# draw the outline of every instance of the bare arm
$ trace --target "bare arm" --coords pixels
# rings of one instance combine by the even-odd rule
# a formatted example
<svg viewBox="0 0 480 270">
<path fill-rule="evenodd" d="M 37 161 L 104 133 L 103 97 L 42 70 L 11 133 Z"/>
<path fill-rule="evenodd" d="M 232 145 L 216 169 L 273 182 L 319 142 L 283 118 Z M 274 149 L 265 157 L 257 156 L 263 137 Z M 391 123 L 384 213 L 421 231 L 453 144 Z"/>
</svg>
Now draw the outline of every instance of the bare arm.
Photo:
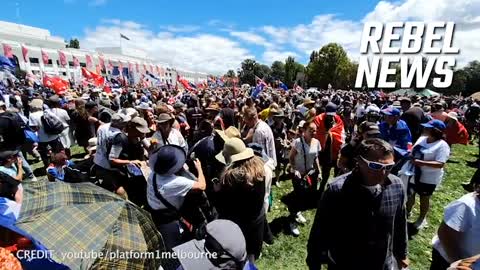
<svg viewBox="0 0 480 270">
<path fill-rule="evenodd" d="M 197 190 L 204 191 L 206 188 L 206 182 L 203 171 L 201 166 L 201 162 L 197 159 L 193 161 L 198 172 L 198 181 L 194 182 L 192 189 L 193 190 Z"/>
<path fill-rule="evenodd" d="M 445 165 L 445 163 L 437 161 L 429 161 L 421 160 L 415 159 L 417 160 L 414 160 L 415 165 L 419 166 L 423 166 L 435 168 L 443 168 Z"/>
<path fill-rule="evenodd" d="M 462 238 L 462 233 L 457 231 L 456 231 L 448 226 L 445 222 L 442 222 L 438 230 L 438 236 L 441 243 L 445 251 L 451 262 L 458 261 L 456 260 L 462 259 L 459 254 L 460 246 L 459 240 Z"/>
</svg>

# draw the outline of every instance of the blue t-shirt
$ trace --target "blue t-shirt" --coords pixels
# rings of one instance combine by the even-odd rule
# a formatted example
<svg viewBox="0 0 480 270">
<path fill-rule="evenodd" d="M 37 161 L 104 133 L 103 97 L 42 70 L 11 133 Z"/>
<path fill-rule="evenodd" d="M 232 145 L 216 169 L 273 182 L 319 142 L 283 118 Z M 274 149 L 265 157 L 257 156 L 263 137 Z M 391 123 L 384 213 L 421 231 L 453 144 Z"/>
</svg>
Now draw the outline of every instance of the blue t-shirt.
<svg viewBox="0 0 480 270">
<path fill-rule="evenodd" d="M 390 143 L 392 146 L 401 148 L 402 149 L 407 150 L 409 143 L 412 143 L 412 139 L 410 131 L 405 121 L 401 120 L 398 120 L 395 126 L 389 126 L 388 122 L 383 121 L 379 126 L 379 129 L 381 134 L 381 138 L 386 141 Z"/>
</svg>

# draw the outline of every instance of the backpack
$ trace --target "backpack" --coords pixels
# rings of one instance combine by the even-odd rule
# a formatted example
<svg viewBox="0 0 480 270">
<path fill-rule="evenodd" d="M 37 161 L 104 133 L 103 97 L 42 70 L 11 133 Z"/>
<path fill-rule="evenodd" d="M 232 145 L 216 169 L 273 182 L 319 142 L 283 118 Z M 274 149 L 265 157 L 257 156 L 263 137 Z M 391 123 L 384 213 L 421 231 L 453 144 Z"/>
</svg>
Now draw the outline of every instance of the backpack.
<svg viewBox="0 0 480 270">
<path fill-rule="evenodd" d="M 0 114 L 0 149 L 14 149 L 18 148 L 26 142 L 24 131 L 24 123 L 16 114 L 7 112 Z"/>
<path fill-rule="evenodd" d="M 53 135 L 57 135 L 61 133 L 62 133 L 65 128 L 63 124 L 60 120 L 54 113 L 49 110 L 45 110 L 41 119 L 43 126 L 44 129 L 47 134 Z"/>
</svg>

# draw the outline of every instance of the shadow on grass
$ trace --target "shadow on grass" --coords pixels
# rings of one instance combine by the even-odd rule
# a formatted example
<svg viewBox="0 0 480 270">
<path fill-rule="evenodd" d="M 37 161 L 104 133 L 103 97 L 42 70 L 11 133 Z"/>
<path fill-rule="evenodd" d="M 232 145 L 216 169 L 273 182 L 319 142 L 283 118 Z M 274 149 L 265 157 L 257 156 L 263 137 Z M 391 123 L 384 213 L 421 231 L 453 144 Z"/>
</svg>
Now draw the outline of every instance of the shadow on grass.
<svg viewBox="0 0 480 270">
<path fill-rule="evenodd" d="M 459 161 L 449 159 L 448 161 L 447 159 L 447 163 L 457 164 L 461 162 Z"/>
</svg>

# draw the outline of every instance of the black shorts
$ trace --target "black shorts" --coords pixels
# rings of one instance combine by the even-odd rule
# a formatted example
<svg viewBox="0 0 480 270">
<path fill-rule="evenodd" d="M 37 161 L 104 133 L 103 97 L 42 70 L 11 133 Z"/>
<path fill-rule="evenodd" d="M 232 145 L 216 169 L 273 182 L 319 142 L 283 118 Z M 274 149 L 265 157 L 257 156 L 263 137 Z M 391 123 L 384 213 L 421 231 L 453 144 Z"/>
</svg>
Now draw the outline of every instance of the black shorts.
<svg viewBox="0 0 480 270">
<path fill-rule="evenodd" d="M 416 193 L 422 196 L 431 196 L 435 190 L 437 186 L 438 185 L 432 184 L 430 184 L 418 182 L 416 183 L 410 183 L 412 190 Z"/>
</svg>

